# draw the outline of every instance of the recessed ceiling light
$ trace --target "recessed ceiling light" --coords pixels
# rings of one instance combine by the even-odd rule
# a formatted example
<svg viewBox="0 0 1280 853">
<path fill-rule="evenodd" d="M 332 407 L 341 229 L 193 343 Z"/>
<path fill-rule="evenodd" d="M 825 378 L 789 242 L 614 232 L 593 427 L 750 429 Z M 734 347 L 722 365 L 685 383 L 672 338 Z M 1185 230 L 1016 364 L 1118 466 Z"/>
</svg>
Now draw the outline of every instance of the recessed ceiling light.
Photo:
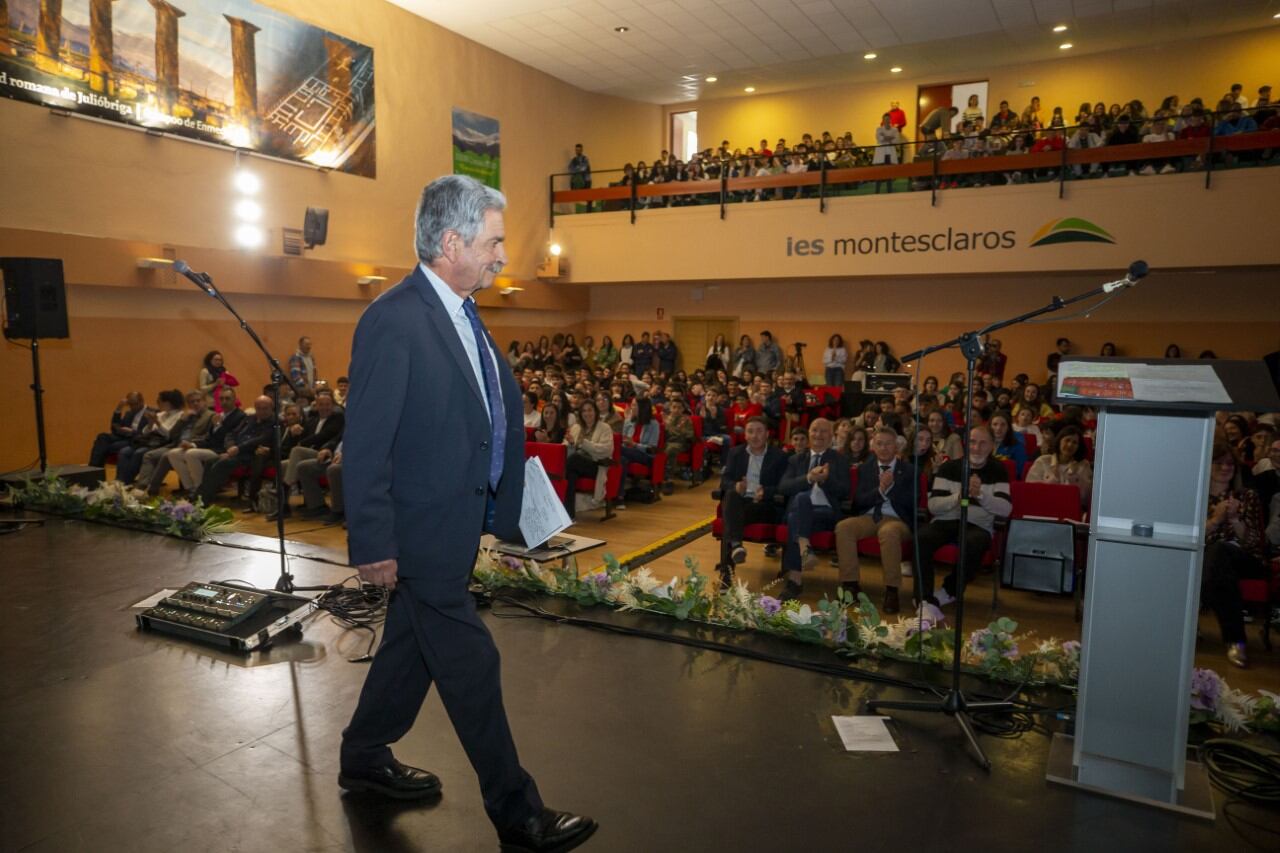
<svg viewBox="0 0 1280 853">
<path fill-rule="evenodd" d="M 1065 42 L 1067 43 L 1060 44 L 1059 47 L 1060 50 L 1067 50 L 1072 48 L 1073 44 L 1069 42 Z"/>
<path fill-rule="evenodd" d="M 749 86 L 744 88 L 744 92 L 748 93 L 752 93 L 756 92 L 755 87 Z"/>
<path fill-rule="evenodd" d="M 718 78 L 715 76 L 709 76 L 705 78 L 705 82 L 710 83 L 717 82 Z"/>
<path fill-rule="evenodd" d="M 899 66 L 895 66 L 890 69 L 891 73 L 898 73 L 902 72 L 903 68 Z"/>
<path fill-rule="evenodd" d="M 1065 31 L 1069 28 L 1064 24 L 1060 24 L 1053 27 L 1053 33 L 1060 33 Z"/>
<path fill-rule="evenodd" d="M 617 33 L 625 33 L 629 31 L 629 26 L 622 25 L 614 27 L 614 31 Z"/>
<path fill-rule="evenodd" d="M 864 55 L 863 59 L 868 60 L 873 60 L 877 58 L 877 54 L 874 52 L 869 52 Z"/>
</svg>

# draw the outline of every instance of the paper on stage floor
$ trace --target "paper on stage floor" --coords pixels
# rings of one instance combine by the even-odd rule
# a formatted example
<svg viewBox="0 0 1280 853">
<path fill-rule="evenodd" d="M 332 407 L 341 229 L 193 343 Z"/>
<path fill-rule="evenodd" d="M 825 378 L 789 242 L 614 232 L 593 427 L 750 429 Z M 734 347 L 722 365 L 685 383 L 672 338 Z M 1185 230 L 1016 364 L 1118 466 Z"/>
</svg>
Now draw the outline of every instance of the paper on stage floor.
<svg viewBox="0 0 1280 853">
<path fill-rule="evenodd" d="M 833 716 L 832 719 L 847 751 L 889 752 L 900 751 L 887 727 L 887 719 L 879 716 Z"/>
<path fill-rule="evenodd" d="M 1103 399 L 1130 399 L 1155 402 L 1191 402 L 1227 404 L 1232 400 L 1211 365 L 1147 364 L 1119 362 L 1082 362 L 1064 361 L 1059 366 L 1058 396 Z"/>
<path fill-rule="evenodd" d="M 146 609 L 157 605 L 164 599 L 174 594 L 178 590 L 174 589 L 162 589 L 156 593 L 131 606 L 131 609 Z"/>
<path fill-rule="evenodd" d="M 572 523 L 547 474 L 540 459 L 531 456 L 525 463 L 525 483 L 519 527 L 528 548 L 535 548 L 566 528 Z"/>
</svg>

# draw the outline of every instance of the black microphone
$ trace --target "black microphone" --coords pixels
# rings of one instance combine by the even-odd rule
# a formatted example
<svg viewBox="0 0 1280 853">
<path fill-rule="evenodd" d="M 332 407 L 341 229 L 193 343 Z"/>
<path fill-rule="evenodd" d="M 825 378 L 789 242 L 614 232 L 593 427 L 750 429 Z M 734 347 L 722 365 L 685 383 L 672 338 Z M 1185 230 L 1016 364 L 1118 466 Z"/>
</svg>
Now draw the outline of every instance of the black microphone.
<svg viewBox="0 0 1280 853">
<path fill-rule="evenodd" d="M 214 296 L 213 291 L 210 285 L 205 279 L 204 274 L 192 270 L 187 263 L 181 260 L 174 260 L 172 267 L 174 271 L 186 277 L 211 296 Z"/>
<path fill-rule="evenodd" d="M 1103 292 L 1109 294 L 1116 290 L 1124 288 L 1131 287 L 1148 274 L 1149 270 L 1149 266 L 1145 261 L 1137 260 L 1132 263 L 1129 267 L 1127 275 L 1122 279 L 1103 285 Z"/>
</svg>

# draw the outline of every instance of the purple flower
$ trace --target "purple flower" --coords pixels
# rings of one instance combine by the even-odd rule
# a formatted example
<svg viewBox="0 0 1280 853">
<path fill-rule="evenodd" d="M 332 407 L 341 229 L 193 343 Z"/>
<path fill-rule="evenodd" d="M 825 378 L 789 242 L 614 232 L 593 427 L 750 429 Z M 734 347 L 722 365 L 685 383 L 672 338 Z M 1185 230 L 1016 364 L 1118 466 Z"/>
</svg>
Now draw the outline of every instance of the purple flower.
<svg viewBox="0 0 1280 853">
<path fill-rule="evenodd" d="M 586 576 L 586 580 L 594 587 L 597 594 L 603 594 L 607 592 L 611 586 L 611 582 L 608 575 L 604 572 L 594 572 Z"/>
<path fill-rule="evenodd" d="M 1079 656 L 1082 648 L 1081 643 L 1075 640 L 1062 642 L 1062 649 L 1064 653 L 1075 656 Z"/>
<path fill-rule="evenodd" d="M 1191 687 L 1192 694 L 1191 705 L 1194 710 L 1210 712 L 1216 712 L 1223 685 L 1221 678 L 1217 673 L 1211 670 L 1200 668 L 1196 668 L 1193 672 Z"/>
<path fill-rule="evenodd" d="M 764 613 L 766 617 L 771 617 L 777 614 L 781 609 L 781 603 L 779 599 L 769 596 L 761 596 L 757 602 L 758 605 Z"/>
</svg>

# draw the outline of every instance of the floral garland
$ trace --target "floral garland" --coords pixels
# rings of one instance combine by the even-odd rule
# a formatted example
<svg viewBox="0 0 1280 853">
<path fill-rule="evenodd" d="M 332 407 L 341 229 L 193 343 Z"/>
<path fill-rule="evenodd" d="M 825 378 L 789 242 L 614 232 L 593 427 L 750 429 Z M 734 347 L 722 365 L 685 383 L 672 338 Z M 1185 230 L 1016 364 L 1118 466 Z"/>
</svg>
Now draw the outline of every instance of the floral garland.
<svg viewBox="0 0 1280 853">
<path fill-rule="evenodd" d="M 473 579 L 486 589 L 519 588 L 575 599 L 580 605 L 604 605 L 624 610 L 643 611 L 740 630 L 755 630 L 833 648 L 839 654 L 850 657 L 870 656 L 910 661 L 920 658 L 937 665 L 949 665 L 954 656 L 955 631 L 947 626 L 941 610 L 926 603 L 923 614 L 886 621 L 864 593 L 855 600 L 841 588 L 834 599 L 825 596 L 816 607 L 749 591 L 742 580 L 723 590 L 700 572 L 694 558 L 685 557 L 689 577 L 659 581 L 646 566 L 627 573 L 612 555 L 606 555 L 602 566 L 580 577 L 572 568 L 552 568 L 539 563 L 483 551 L 478 555 Z M 1030 686 L 1059 686 L 1073 690 L 1079 677 L 1081 644 L 1076 640 L 1036 639 L 1032 633 L 1017 635 L 1017 622 L 1002 616 L 985 627 L 970 633 L 960 653 L 967 672 L 1006 682 Z M 1256 697 L 1231 689 L 1215 671 L 1196 668 L 1192 679 L 1191 722 L 1216 723 L 1230 731 L 1254 730 L 1280 732 L 1280 695 L 1263 690 Z"/>
<path fill-rule="evenodd" d="M 18 507 L 29 507 L 64 516 L 102 522 L 197 541 L 230 528 L 234 522 L 234 512 L 221 506 L 206 506 L 200 501 L 172 500 L 148 497 L 145 493 L 117 481 L 105 482 L 93 489 L 70 484 L 50 474 L 44 478 L 27 480 L 23 485 L 10 490 L 8 501 Z"/>
</svg>

